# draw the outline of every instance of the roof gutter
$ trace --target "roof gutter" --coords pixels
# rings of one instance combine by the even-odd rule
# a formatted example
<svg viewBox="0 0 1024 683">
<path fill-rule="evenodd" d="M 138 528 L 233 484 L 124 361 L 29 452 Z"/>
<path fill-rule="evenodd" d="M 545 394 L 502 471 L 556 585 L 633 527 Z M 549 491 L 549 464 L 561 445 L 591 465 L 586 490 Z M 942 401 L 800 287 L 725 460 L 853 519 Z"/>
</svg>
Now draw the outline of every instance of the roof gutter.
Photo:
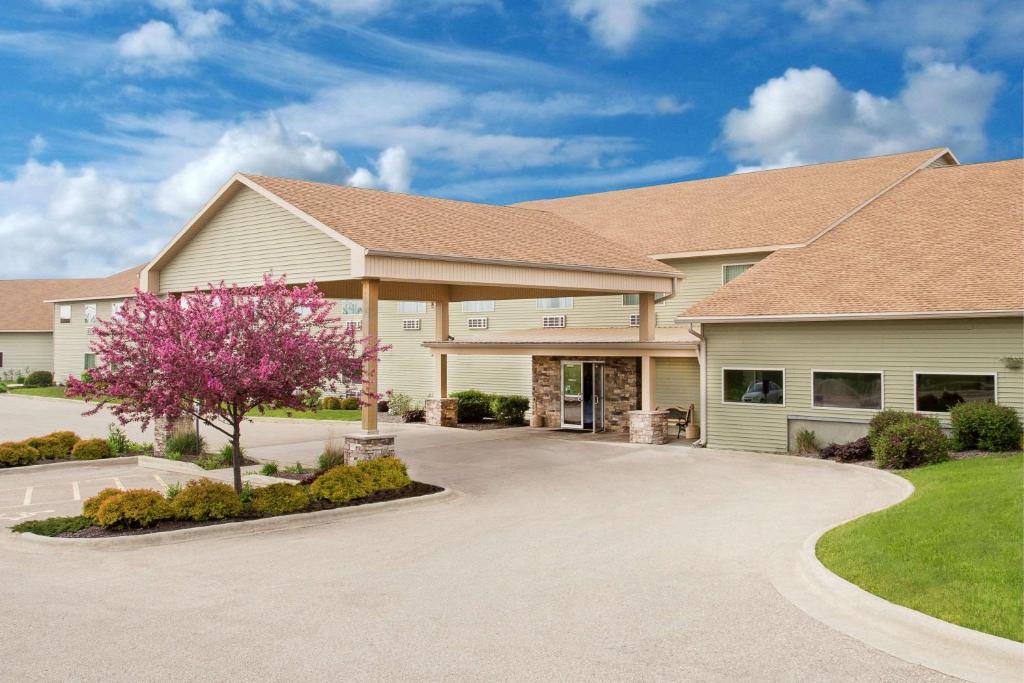
<svg viewBox="0 0 1024 683">
<path fill-rule="evenodd" d="M 871 320 L 903 320 L 957 318 L 987 318 L 1024 316 L 1024 309 L 992 309 L 980 310 L 884 312 L 830 313 L 718 316 L 689 316 L 682 314 L 676 317 L 676 322 L 728 323 L 781 322 Z"/>
</svg>

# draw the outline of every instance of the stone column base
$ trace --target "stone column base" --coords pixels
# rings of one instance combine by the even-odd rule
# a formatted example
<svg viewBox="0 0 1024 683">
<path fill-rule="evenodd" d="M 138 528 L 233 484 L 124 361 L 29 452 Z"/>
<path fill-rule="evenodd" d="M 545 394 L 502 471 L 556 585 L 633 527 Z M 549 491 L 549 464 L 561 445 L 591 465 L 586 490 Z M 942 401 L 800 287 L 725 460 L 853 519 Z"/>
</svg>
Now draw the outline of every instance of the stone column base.
<svg viewBox="0 0 1024 683">
<path fill-rule="evenodd" d="M 172 428 L 171 422 L 165 418 L 157 418 L 152 421 L 153 429 L 153 457 L 166 457 L 166 441 L 171 432 Z"/>
<path fill-rule="evenodd" d="M 427 398 L 424 403 L 425 418 L 425 422 L 430 425 L 450 427 L 454 427 L 458 425 L 457 406 L 457 399 L 453 398 Z"/>
<path fill-rule="evenodd" d="M 391 457 L 396 456 L 394 435 L 356 433 L 345 435 L 343 445 L 343 462 L 347 465 L 353 465 L 361 461 L 372 460 L 385 457 Z"/>
<path fill-rule="evenodd" d="M 648 444 L 663 444 L 667 442 L 667 411 L 629 411 L 629 439 L 631 443 Z"/>
</svg>

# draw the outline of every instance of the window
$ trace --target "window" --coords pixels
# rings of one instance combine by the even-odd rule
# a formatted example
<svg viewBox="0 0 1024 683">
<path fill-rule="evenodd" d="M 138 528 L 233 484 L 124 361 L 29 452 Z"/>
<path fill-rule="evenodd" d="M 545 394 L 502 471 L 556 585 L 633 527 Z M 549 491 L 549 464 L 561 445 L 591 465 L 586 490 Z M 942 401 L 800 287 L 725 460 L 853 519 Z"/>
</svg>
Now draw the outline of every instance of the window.
<svg viewBox="0 0 1024 683">
<path fill-rule="evenodd" d="M 467 327 L 470 329 L 488 329 L 488 317 L 474 317 L 467 319 Z"/>
<path fill-rule="evenodd" d="M 86 324 L 96 323 L 97 311 L 97 305 L 94 303 L 84 304 L 84 314 L 83 319 Z"/>
<path fill-rule="evenodd" d="M 96 365 L 96 353 L 85 353 L 84 356 L 84 361 L 83 365 L 85 370 L 95 369 Z"/>
<path fill-rule="evenodd" d="M 639 294 L 622 294 L 622 306 L 639 306 Z M 657 293 L 654 298 L 657 300 L 668 296 L 668 293 Z M 667 304 L 667 299 L 658 301 L 659 306 Z"/>
<path fill-rule="evenodd" d="M 426 313 L 426 303 L 421 301 L 400 301 L 397 305 L 397 309 L 399 313 L 410 314 L 421 314 Z"/>
<path fill-rule="evenodd" d="M 915 409 L 919 411 L 934 412 L 949 412 L 953 406 L 963 402 L 978 401 L 996 401 L 996 374 L 915 373 Z"/>
<path fill-rule="evenodd" d="M 814 407 L 823 408 L 839 408 L 865 410 L 880 410 L 883 406 L 883 378 L 881 372 L 812 371 L 812 398 Z"/>
<path fill-rule="evenodd" d="M 416 319 L 406 319 L 402 321 L 402 330 L 421 330 L 421 322 L 418 318 Z"/>
<path fill-rule="evenodd" d="M 572 308 L 574 303 L 573 297 L 556 297 L 552 298 L 537 298 L 537 309 L 563 309 Z"/>
<path fill-rule="evenodd" d="M 628 320 L 628 325 L 631 327 L 639 327 L 640 323 L 640 314 L 630 314 Z"/>
<path fill-rule="evenodd" d="M 566 318 L 563 314 L 559 316 L 544 316 L 542 320 L 542 328 L 564 328 L 566 325 Z"/>
<path fill-rule="evenodd" d="M 59 323 L 71 323 L 72 309 L 71 305 L 59 305 Z"/>
<path fill-rule="evenodd" d="M 466 301 L 462 302 L 462 311 L 468 313 L 474 313 L 493 312 L 495 309 L 495 302 L 492 300 L 491 301 L 483 300 L 479 301 Z"/>
<path fill-rule="evenodd" d="M 123 301 L 116 301 L 111 303 L 111 318 L 120 317 L 121 311 L 123 309 L 125 302 Z"/>
<path fill-rule="evenodd" d="M 723 265 L 722 276 L 722 283 L 727 284 L 741 275 L 755 265 L 755 263 L 745 263 L 743 264 L 733 264 Z"/>
<path fill-rule="evenodd" d="M 730 403 L 743 403 L 784 405 L 784 370 L 778 369 L 734 369 L 724 368 L 723 373 L 723 402 Z"/>
<path fill-rule="evenodd" d="M 340 313 L 346 315 L 361 315 L 363 312 L 362 300 L 342 300 L 340 303 Z"/>
</svg>

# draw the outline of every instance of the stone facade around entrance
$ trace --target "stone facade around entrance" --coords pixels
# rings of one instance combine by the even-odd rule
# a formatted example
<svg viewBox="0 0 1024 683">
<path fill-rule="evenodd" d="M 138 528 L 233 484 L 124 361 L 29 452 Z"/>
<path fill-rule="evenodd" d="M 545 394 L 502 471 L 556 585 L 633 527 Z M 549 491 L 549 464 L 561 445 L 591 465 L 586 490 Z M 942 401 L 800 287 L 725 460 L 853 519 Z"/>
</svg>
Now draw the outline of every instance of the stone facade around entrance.
<svg viewBox="0 0 1024 683">
<path fill-rule="evenodd" d="M 532 360 L 533 386 L 533 414 L 543 416 L 545 427 L 557 427 L 561 425 L 561 360 L 586 361 L 603 361 L 605 366 L 604 376 L 605 392 L 604 408 L 607 431 L 629 432 L 629 411 L 639 409 L 639 358 L 630 357 L 534 356 Z"/>
<path fill-rule="evenodd" d="M 631 443 L 648 444 L 663 444 L 667 442 L 667 436 L 666 432 L 668 411 L 647 411 L 635 410 L 629 412 L 629 430 Z"/>
</svg>

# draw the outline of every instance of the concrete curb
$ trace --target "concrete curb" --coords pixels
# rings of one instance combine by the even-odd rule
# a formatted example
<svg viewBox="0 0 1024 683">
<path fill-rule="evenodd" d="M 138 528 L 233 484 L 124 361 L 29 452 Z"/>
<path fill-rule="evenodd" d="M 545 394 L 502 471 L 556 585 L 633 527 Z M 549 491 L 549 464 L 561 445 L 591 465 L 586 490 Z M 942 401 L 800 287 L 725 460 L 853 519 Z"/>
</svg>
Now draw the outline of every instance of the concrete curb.
<svg viewBox="0 0 1024 683">
<path fill-rule="evenodd" d="M 818 559 L 815 552 L 818 540 L 827 532 L 863 515 L 859 515 L 819 530 L 806 539 L 797 553 L 775 559 L 770 570 L 770 580 L 779 593 L 807 614 L 840 632 L 900 659 L 969 681 L 982 682 L 997 681 L 1018 682 L 1024 679 L 1024 644 L 959 626 L 893 603 L 866 591 L 831 572 Z M 903 502 L 914 492 L 914 486 L 906 479 L 883 471 L 864 468 L 886 482 L 897 496 L 887 507 Z"/>
<path fill-rule="evenodd" d="M 67 469 L 86 469 L 135 464 L 140 456 L 125 456 L 123 457 L 109 458 L 93 460 L 67 461 L 40 464 L 36 465 L 18 466 L 0 469 L 0 478 L 6 475 L 11 475 L 38 472 L 46 472 Z"/>
<path fill-rule="evenodd" d="M 433 494 L 363 505 L 222 524 L 141 535 L 101 538 L 61 538 L 41 536 L 31 533 L 8 533 L 15 545 L 45 546 L 54 549 L 81 548 L 87 550 L 115 551 L 167 545 L 212 538 L 237 537 L 290 529 L 299 529 L 333 523 L 345 519 L 361 517 L 397 509 L 418 507 L 436 503 L 453 502 L 461 496 L 450 488 Z"/>
</svg>

